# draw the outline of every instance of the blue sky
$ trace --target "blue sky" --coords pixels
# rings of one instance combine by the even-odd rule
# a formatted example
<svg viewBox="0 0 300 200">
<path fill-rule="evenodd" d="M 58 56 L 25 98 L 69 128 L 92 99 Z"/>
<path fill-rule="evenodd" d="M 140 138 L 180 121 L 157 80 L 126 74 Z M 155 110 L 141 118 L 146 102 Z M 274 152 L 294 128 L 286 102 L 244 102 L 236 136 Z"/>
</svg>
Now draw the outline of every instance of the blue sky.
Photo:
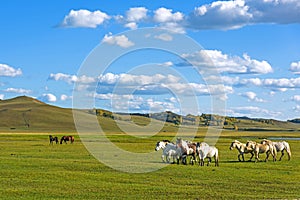
<svg viewBox="0 0 300 200">
<path fill-rule="evenodd" d="M 95 106 L 116 111 L 157 112 L 168 110 L 184 114 L 191 114 L 211 113 L 212 95 L 226 103 L 226 107 L 214 110 L 214 112 L 234 116 L 262 117 L 286 120 L 299 117 L 300 113 L 300 2 L 296 0 L 246 0 L 224 1 L 116 1 L 27 1 L 7 0 L 0 3 L 0 34 L 0 99 L 6 99 L 21 95 L 31 96 L 57 106 L 72 107 L 74 84 L 85 84 L 85 90 L 92 83 L 97 83 L 96 92 L 90 94 L 95 100 Z M 121 49 L 131 49 L 138 44 L 123 31 L 134 31 L 146 27 L 164 28 L 174 31 L 174 35 L 183 35 L 191 38 L 204 48 L 200 51 L 182 53 L 178 56 L 163 51 L 145 50 L 130 53 L 119 58 L 100 74 L 91 77 L 78 74 L 83 63 L 93 49 L 100 45 L 116 46 Z M 192 106 L 185 108 L 178 95 L 190 97 L 189 87 L 194 90 L 194 95 L 198 102 L 198 109 Z M 187 59 L 194 65 L 198 65 L 204 54 L 209 57 L 214 66 L 207 64 L 199 66 L 197 70 L 183 62 Z M 219 72 L 202 78 L 198 71 L 210 69 L 212 66 Z M 155 38 L 165 42 L 173 40 L 172 34 L 160 34 Z M 205 84 L 205 80 L 213 84 L 210 95 Z M 116 86 L 122 88 L 122 92 L 116 94 Z M 140 88 L 131 91 L 133 85 Z M 220 87 L 223 92 L 219 92 Z"/>
</svg>

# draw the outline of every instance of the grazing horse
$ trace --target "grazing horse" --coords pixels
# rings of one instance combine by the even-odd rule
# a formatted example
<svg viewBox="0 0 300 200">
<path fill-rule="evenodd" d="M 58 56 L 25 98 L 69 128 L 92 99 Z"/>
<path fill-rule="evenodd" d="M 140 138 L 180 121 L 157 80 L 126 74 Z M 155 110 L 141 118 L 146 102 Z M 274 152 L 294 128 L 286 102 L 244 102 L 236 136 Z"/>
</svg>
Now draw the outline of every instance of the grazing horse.
<svg viewBox="0 0 300 200">
<path fill-rule="evenodd" d="M 197 155 L 196 147 L 196 143 L 193 143 L 185 141 L 179 138 L 177 138 L 176 143 L 177 148 L 181 149 L 181 156 L 178 156 L 182 158 L 182 160 L 183 164 L 187 164 L 187 156 L 192 156 L 191 160 L 190 161 L 192 165 L 196 162 L 196 153 Z M 179 159 L 178 158 L 177 163 L 179 163 Z"/>
<path fill-rule="evenodd" d="M 246 144 L 246 146 L 254 149 L 255 158 L 255 162 L 259 161 L 259 154 L 262 153 L 266 153 L 266 157 L 265 162 L 267 162 L 270 154 L 273 156 L 273 161 L 276 161 L 276 154 L 274 153 L 274 149 L 273 145 L 266 144 L 262 144 L 251 141 L 248 141 Z"/>
<path fill-rule="evenodd" d="M 199 164 L 200 166 L 204 166 L 204 159 L 207 158 L 208 158 L 208 162 L 207 165 L 208 167 L 211 161 L 211 158 L 214 157 L 215 161 L 215 166 L 219 166 L 219 157 L 218 150 L 217 148 L 213 146 L 209 146 L 207 143 L 203 142 L 199 143 L 198 141 L 197 146 L 197 150 L 199 158 Z"/>
<path fill-rule="evenodd" d="M 244 154 L 252 153 L 251 154 L 250 162 L 251 160 L 252 159 L 254 155 L 253 150 L 255 150 L 249 147 L 247 147 L 245 143 L 242 143 L 237 140 L 236 140 L 232 142 L 229 149 L 232 150 L 235 148 L 239 151 L 238 160 L 241 161 L 240 156 L 242 156 L 242 160 L 245 161 L 244 158 Z"/>
<path fill-rule="evenodd" d="M 155 151 L 159 151 L 157 150 L 163 149 L 163 152 L 161 157 L 163 162 L 165 162 L 165 159 L 163 158 L 166 158 L 166 162 L 170 163 L 170 158 L 173 157 L 173 161 L 174 163 L 175 159 L 177 156 L 178 155 L 177 146 L 169 141 L 170 140 L 165 140 L 157 142 L 156 146 Z"/>
<path fill-rule="evenodd" d="M 53 144 L 54 140 L 55 141 L 57 145 L 58 143 L 58 137 L 57 136 L 53 137 L 52 135 L 49 135 L 50 144 Z"/>
<path fill-rule="evenodd" d="M 261 144 L 272 144 L 275 148 L 277 152 L 281 151 L 281 156 L 279 160 L 280 162 L 281 160 L 284 155 L 284 151 L 286 151 L 288 155 L 288 160 L 290 160 L 291 156 L 291 152 L 289 143 L 285 141 L 276 142 L 270 141 L 272 140 L 263 139 L 261 142 Z"/>
<path fill-rule="evenodd" d="M 74 141 L 74 136 L 62 136 L 61 141 L 60 139 L 60 144 L 64 143 L 63 142 L 67 144 L 67 141 L 70 141 L 71 145 Z"/>
</svg>

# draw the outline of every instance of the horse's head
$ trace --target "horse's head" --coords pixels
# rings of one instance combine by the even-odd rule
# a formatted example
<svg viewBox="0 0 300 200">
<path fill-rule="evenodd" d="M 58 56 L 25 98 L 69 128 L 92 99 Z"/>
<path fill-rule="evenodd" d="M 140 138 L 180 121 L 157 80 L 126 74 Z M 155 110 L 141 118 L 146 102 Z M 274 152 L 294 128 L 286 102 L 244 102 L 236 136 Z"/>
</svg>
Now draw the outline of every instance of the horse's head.
<svg viewBox="0 0 300 200">
<path fill-rule="evenodd" d="M 251 141 L 247 141 L 246 146 L 248 148 L 254 149 L 256 144 L 256 142 Z"/>
<path fill-rule="evenodd" d="M 236 147 L 236 142 L 234 142 L 236 141 L 232 142 L 229 149 L 232 150 Z"/>
<path fill-rule="evenodd" d="M 157 151 L 161 149 L 165 148 L 166 144 L 164 143 L 166 142 L 161 141 L 157 142 L 156 146 L 155 151 Z"/>
</svg>

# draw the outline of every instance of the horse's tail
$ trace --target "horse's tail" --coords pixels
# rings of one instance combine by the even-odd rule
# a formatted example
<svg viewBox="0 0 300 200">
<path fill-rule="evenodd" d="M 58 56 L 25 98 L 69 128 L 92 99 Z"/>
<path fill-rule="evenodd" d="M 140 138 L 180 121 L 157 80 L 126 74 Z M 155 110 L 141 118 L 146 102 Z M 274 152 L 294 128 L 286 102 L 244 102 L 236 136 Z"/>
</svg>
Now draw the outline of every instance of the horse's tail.
<svg viewBox="0 0 300 200">
<path fill-rule="evenodd" d="M 216 147 L 215 160 L 215 166 L 219 166 L 219 153 L 217 148 Z"/>
<path fill-rule="evenodd" d="M 288 160 L 292 159 L 291 158 L 291 151 L 290 146 L 288 142 L 283 141 L 283 144 L 288 155 Z"/>
<path fill-rule="evenodd" d="M 273 149 L 273 160 L 276 161 L 277 151 L 277 150 L 275 145 L 272 145 Z"/>
</svg>

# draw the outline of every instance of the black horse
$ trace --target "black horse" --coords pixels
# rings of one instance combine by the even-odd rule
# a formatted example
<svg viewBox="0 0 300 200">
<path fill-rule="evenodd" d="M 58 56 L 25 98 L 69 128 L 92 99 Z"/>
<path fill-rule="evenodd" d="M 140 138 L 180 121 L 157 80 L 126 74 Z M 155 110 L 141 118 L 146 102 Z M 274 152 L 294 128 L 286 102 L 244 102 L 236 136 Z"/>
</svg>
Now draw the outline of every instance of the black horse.
<svg viewBox="0 0 300 200">
<path fill-rule="evenodd" d="M 58 143 L 58 137 L 57 136 L 53 137 L 52 135 L 49 135 L 50 144 L 53 144 L 54 141 L 57 145 Z"/>
</svg>

